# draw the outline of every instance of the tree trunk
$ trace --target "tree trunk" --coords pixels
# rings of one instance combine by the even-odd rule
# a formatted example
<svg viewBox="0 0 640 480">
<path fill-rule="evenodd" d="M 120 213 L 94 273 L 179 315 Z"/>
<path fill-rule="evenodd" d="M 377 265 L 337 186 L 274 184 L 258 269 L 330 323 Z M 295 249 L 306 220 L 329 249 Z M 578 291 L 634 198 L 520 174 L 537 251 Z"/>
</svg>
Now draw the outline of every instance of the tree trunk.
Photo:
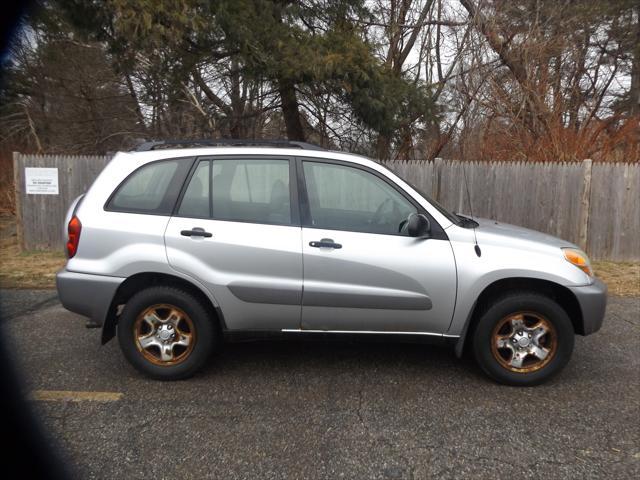
<svg viewBox="0 0 640 480">
<path fill-rule="evenodd" d="M 521 88 L 524 97 L 526 110 L 525 119 L 526 123 L 534 136 L 539 137 L 549 132 L 547 109 L 543 98 L 538 97 L 523 58 L 522 52 L 512 51 L 508 43 L 500 34 L 493 24 L 485 17 L 472 0 L 459 0 L 463 7 L 467 10 L 469 18 L 485 38 L 492 49 L 499 57 L 501 61 L 510 71 Z"/>
<path fill-rule="evenodd" d="M 391 139 L 389 135 L 384 134 L 380 133 L 377 139 L 376 150 L 376 155 L 377 159 L 383 161 L 387 161 L 391 160 L 390 155 L 391 143 Z"/>
<path fill-rule="evenodd" d="M 124 75 L 130 97 L 133 102 L 135 106 L 135 112 L 137 121 L 142 131 L 142 132 L 146 132 L 147 128 L 145 120 L 140 107 L 140 103 L 134 87 L 129 72 L 123 74 Z"/>
<path fill-rule="evenodd" d="M 287 136 L 288 140 L 305 141 L 305 136 L 300 117 L 299 108 L 296 95 L 294 83 L 290 80 L 280 77 L 278 80 L 278 91 L 281 98 L 281 106 L 286 128 Z"/>
<path fill-rule="evenodd" d="M 233 58 L 231 62 L 230 79 L 231 87 L 230 91 L 231 107 L 230 129 L 231 137 L 234 138 L 241 139 L 246 137 L 246 130 L 244 122 L 245 99 L 243 94 L 241 94 L 241 85 L 242 81 L 240 77 L 239 69 L 240 69 L 237 59 Z"/>
</svg>

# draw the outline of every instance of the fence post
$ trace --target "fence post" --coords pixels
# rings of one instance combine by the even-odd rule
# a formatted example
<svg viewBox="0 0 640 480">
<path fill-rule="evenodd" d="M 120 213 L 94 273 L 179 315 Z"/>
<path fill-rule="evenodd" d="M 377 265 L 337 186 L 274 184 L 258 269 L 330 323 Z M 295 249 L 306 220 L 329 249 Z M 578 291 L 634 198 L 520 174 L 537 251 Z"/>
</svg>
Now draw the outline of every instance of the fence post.
<svg viewBox="0 0 640 480">
<path fill-rule="evenodd" d="M 16 222 L 16 226 L 17 240 L 19 251 L 24 251 L 24 231 L 22 205 L 22 196 L 23 186 L 21 181 L 20 158 L 20 152 L 13 152 L 13 174 L 15 198 Z"/>
<path fill-rule="evenodd" d="M 432 188 L 432 198 L 440 203 L 440 188 L 442 167 L 443 161 L 439 156 L 434 159 L 433 171 Z"/>
<path fill-rule="evenodd" d="M 586 159 L 582 161 L 583 181 L 583 185 L 581 203 L 579 227 L 579 247 L 586 252 L 588 239 L 588 228 L 590 209 L 591 180 L 592 174 L 592 159 Z"/>
</svg>

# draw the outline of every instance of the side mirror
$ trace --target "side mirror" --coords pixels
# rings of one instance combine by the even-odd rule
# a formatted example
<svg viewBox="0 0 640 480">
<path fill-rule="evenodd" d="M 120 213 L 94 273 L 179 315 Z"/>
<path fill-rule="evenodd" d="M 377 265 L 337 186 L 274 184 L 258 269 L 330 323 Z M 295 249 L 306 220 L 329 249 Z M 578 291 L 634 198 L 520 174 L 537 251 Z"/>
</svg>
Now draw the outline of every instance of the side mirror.
<svg viewBox="0 0 640 480">
<path fill-rule="evenodd" d="M 413 237 L 424 238 L 428 237 L 431 230 L 430 220 L 423 214 L 412 213 L 408 218 L 407 223 L 407 231 L 409 236 Z"/>
</svg>

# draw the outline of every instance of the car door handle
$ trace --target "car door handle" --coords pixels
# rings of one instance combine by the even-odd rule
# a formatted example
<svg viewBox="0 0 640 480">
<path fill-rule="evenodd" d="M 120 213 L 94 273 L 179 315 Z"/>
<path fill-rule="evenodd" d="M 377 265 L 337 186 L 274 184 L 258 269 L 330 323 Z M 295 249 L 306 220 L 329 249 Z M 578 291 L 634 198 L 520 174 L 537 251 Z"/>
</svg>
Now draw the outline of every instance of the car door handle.
<svg viewBox="0 0 640 480">
<path fill-rule="evenodd" d="M 338 243 L 335 243 L 332 239 L 326 238 L 324 238 L 319 241 L 313 241 L 309 242 L 309 246 L 316 248 L 326 248 L 341 249 L 342 245 Z"/>
<path fill-rule="evenodd" d="M 182 236 L 195 237 L 203 237 L 208 238 L 212 237 L 212 233 L 206 232 L 203 228 L 199 228 L 197 227 L 190 230 L 183 230 L 180 232 Z"/>
</svg>

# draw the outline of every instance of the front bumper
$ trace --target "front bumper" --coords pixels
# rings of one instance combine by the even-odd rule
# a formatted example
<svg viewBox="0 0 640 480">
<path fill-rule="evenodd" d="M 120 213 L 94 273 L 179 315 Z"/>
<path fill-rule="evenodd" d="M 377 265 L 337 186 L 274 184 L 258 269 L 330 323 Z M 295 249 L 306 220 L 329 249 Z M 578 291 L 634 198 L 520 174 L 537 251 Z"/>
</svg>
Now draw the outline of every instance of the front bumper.
<svg viewBox="0 0 640 480">
<path fill-rule="evenodd" d="M 65 308 L 75 313 L 91 318 L 92 322 L 97 325 L 103 325 L 117 289 L 125 279 L 123 278 L 73 272 L 63 269 L 56 274 L 56 283 L 59 300 Z"/>
<path fill-rule="evenodd" d="M 573 287 L 569 287 L 577 299 L 581 309 L 583 322 L 583 331 L 578 333 L 588 335 L 596 332 L 601 328 L 605 314 L 607 299 L 607 286 L 596 277 L 593 284 L 587 286 Z"/>
</svg>

